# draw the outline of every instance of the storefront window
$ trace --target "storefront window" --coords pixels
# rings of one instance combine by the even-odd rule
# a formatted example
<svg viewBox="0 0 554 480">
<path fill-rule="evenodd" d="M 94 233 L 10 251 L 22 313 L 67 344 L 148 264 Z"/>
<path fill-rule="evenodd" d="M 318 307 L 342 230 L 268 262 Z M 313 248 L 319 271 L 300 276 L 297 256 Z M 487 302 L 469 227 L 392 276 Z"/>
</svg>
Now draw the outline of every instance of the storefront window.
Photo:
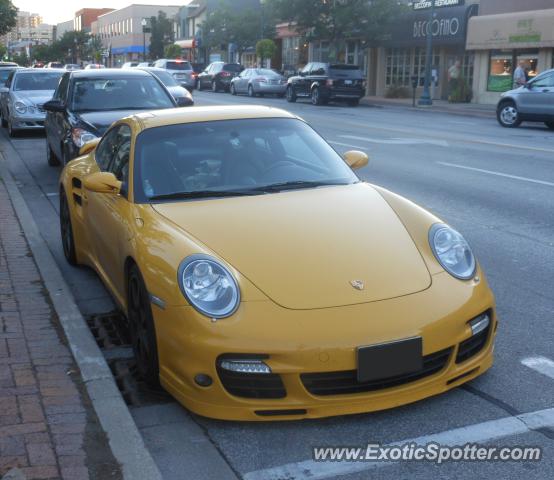
<svg viewBox="0 0 554 480">
<path fill-rule="evenodd" d="M 490 55 L 489 76 L 487 90 L 494 92 L 504 92 L 512 89 L 514 84 L 513 77 L 515 69 L 521 64 L 525 71 L 527 79 L 531 79 L 539 73 L 537 68 L 538 64 L 538 50 L 502 50 L 500 51 L 492 51 Z"/>
<path fill-rule="evenodd" d="M 414 51 L 414 74 L 419 76 L 419 85 L 424 87 L 425 79 L 426 55 L 426 48 L 421 48 L 417 47 Z M 439 72 L 440 66 L 440 55 L 438 50 L 433 49 L 432 56 L 432 63 L 431 61 L 432 68 L 436 73 L 439 79 L 441 72 Z"/>
<path fill-rule="evenodd" d="M 401 86 L 408 86 L 412 83 L 410 79 L 411 73 L 411 49 L 390 48 L 386 50 L 386 87 Z"/>
</svg>

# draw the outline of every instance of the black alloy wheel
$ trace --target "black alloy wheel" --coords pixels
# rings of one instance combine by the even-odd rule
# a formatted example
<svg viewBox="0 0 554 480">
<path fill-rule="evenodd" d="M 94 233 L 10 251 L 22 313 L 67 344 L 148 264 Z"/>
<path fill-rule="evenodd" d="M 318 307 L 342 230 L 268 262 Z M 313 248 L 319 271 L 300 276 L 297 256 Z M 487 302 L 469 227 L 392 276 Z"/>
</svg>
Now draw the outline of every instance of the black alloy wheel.
<svg viewBox="0 0 554 480">
<path fill-rule="evenodd" d="M 60 231 L 64 255 L 68 263 L 73 266 L 77 265 L 75 243 L 68 200 L 65 192 L 62 188 L 60 192 Z"/>
<path fill-rule="evenodd" d="M 148 385 L 154 388 L 160 388 L 159 375 L 159 366 L 155 327 L 151 307 L 150 298 L 143 279 L 137 266 L 133 265 L 130 269 L 128 279 L 127 307 L 128 311 L 127 316 L 129 325 L 131 340 L 138 371 L 140 375 Z"/>
</svg>

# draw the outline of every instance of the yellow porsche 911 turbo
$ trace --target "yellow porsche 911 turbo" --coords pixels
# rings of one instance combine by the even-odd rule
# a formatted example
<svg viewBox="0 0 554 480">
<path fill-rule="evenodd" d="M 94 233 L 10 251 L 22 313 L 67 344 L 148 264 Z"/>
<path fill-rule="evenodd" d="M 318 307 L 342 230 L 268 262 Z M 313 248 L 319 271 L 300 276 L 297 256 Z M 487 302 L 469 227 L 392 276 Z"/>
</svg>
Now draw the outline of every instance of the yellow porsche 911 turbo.
<svg viewBox="0 0 554 480">
<path fill-rule="evenodd" d="M 409 201 L 382 188 L 361 181 L 352 171 L 368 163 L 365 153 L 350 151 L 341 158 L 304 120 L 282 110 L 256 106 L 198 107 L 140 113 L 116 122 L 99 141 L 84 146 L 80 157 L 66 165 L 60 180 L 60 218 L 64 253 L 69 262 L 93 267 L 125 313 L 140 374 L 151 384 L 160 384 L 191 411 L 207 417 L 237 420 L 298 419 L 367 412 L 398 406 L 447 391 L 484 373 L 492 364 L 496 319 L 493 295 L 466 240 L 460 233 Z"/>
</svg>

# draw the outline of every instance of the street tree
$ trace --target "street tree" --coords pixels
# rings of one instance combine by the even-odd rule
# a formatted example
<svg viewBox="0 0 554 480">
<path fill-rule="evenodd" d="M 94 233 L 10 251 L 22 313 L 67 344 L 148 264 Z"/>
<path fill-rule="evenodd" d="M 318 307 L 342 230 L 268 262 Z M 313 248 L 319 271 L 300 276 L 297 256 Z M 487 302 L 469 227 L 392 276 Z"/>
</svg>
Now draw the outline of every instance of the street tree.
<svg viewBox="0 0 554 480">
<path fill-rule="evenodd" d="M 166 45 L 173 43 L 174 39 L 173 26 L 172 22 L 163 11 L 159 11 L 157 17 L 153 16 L 150 19 L 150 23 L 151 33 L 149 53 L 152 60 L 162 58 L 164 54 L 164 49 Z"/>
<path fill-rule="evenodd" d="M 302 32 L 311 40 L 321 40 L 328 41 L 332 44 L 348 39 L 357 39 L 371 45 L 384 38 L 392 21 L 407 8 L 395 0 L 272 0 L 273 6 L 279 19 L 294 25 L 297 31 Z"/>
<path fill-rule="evenodd" d="M 259 41 L 256 45 L 256 53 L 259 58 L 263 67 L 265 59 L 271 59 L 275 54 L 277 50 L 277 47 L 274 41 L 270 39 L 264 39 Z"/>
<path fill-rule="evenodd" d="M 166 45 L 164 49 L 164 56 L 165 58 L 174 59 L 180 58 L 182 54 L 182 50 L 180 46 L 173 44 L 169 44 L 171 45 Z"/>
<path fill-rule="evenodd" d="M 17 13 L 18 9 L 14 6 L 11 0 L 0 0 L 0 35 L 3 35 L 9 32 L 16 26 L 17 18 Z"/>
</svg>

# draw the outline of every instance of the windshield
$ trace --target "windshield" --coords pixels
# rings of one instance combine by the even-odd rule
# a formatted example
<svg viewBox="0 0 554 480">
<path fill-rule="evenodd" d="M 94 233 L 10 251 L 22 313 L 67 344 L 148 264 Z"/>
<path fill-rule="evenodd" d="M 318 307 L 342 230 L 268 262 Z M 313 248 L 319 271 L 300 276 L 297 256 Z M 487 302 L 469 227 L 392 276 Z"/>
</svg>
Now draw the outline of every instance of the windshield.
<svg viewBox="0 0 554 480">
<path fill-rule="evenodd" d="M 90 111 L 98 111 L 134 109 L 155 109 L 170 108 L 174 106 L 169 96 L 156 79 L 149 75 L 142 77 L 131 77 L 103 78 L 81 78 L 75 79 L 70 109 L 75 112 Z"/>
<path fill-rule="evenodd" d="M 165 126 L 146 130 L 138 136 L 135 151 L 135 165 L 134 188 L 136 202 L 160 201 L 162 196 L 184 198 L 209 198 L 215 192 L 220 192 L 240 195 L 269 193 L 292 188 L 305 188 L 323 185 L 350 184 L 359 180 L 336 152 L 311 128 L 299 119 L 274 119 L 258 119 L 230 120 Z"/>
<path fill-rule="evenodd" d="M 177 61 L 168 61 L 166 64 L 166 68 L 170 70 L 192 70 L 192 66 L 189 62 Z"/>
<path fill-rule="evenodd" d="M 28 72 L 24 73 L 20 73 L 15 75 L 14 90 L 17 91 L 29 91 L 50 90 L 54 90 L 56 89 L 63 72 Z"/>
<path fill-rule="evenodd" d="M 358 66 L 350 65 L 330 65 L 329 70 L 329 75 L 335 78 L 360 79 L 362 79 L 362 72 Z"/>
<path fill-rule="evenodd" d="M 272 70 L 268 69 L 256 69 L 255 72 L 258 76 L 259 75 L 270 77 L 280 77 L 280 74 Z"/>
<path fill-rule="evenodd" d="M 240 64 L 226 64 L 223 66 L 223 70 L 231 72 L 241 72 L 242 70 L 242 68 Z"/>
<path fill-rule="evenodd" d="M 10 74 L 15 68 L 10 69 L 6 68 L 2 68 L 4 69 L 0 69 L 0 86 L 6 85 L 5 84 L 5 83 L 7 79 Z"/>
<path fill-rule="evenodd" d="M 171 74 L 164 70 L 159 70 L 161 71 L 152 71 L 152 72 L 164 85 L 168 87 L 179 86 L 179 85 L 175 79 Z"/>
</svg>

